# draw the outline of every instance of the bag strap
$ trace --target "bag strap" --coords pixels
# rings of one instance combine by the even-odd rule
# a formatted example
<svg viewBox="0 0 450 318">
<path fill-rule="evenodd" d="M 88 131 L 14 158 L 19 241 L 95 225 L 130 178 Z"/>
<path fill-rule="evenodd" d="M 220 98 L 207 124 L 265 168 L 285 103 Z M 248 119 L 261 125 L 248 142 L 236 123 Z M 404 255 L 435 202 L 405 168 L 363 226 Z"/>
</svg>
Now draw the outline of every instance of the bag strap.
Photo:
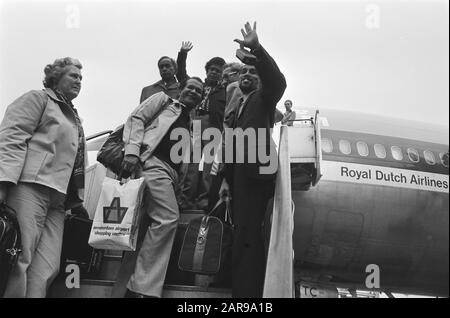
<svg viewBox="0 0 450 318">
<path fill-rule="evenodd" d="M 214 207 L 207 215 L 207 216 L 211 216 L 217 209 L 221 204 L 225 202 L 226 206 L 226 212 L 225 210 L 224 220 L 225 222 L 230 224 L 233 225 L 233 223 L 231 215 L 231 201 L 229 196 L 223 196 L 225 197 L 221 197 Z"/>
</svg>

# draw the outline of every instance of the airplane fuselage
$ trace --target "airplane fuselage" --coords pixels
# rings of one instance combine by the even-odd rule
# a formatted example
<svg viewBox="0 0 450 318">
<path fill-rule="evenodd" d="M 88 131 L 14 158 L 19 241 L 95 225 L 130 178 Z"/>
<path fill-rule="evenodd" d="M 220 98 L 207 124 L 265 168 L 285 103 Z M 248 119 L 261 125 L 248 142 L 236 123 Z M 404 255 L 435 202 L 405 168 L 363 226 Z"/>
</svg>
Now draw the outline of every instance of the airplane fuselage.
<svg viewBox="0 0 450 318">
<path fill-rule="evenodd" d="M 307 191 L 297 187 L 295 175 L 292 180 L 292 196 L 296 206 L 294 232 L 295 267 L 298 279 L 324 282 L 334 285 L 366 289 L 367 265 L 376 264 L 380 272 L 380 290 L 448 296 L 449 248 L 449 190 L 448 145 L 440 141 L 432 142 L 431 137 L 411 139 L 411 129 L 407 134 L 409 138 L 389 135 L 364 128 L 351 131 L 342 126 L 334 129 L 332 119 L 328 118 L 329 126 L 322 129 L 322 178 L 316 187 L 312 187 Z"/>
</svg>

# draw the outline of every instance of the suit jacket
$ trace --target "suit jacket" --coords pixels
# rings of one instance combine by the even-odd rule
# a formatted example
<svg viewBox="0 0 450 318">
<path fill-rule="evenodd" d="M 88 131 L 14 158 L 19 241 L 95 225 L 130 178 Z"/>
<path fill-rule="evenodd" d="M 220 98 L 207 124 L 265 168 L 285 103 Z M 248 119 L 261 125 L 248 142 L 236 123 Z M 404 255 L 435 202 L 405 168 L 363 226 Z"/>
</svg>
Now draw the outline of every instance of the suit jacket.
<svg viewBox="0 0 450 318">
<path fill-rule="evenodd" d="M 173 84 L 166 87 L 163 81 L 161 80 L 151 85 L 147 86 L 143 88 L 141 93 L 140 102 L 141 103 L 149 97 L 156 93 L 163 92 L 169 96 L 174 99 L 178 98 L 180 91 L 179 83 L 177 82 Z"/>
<path fill-rule="evenodd" d="M 276 105 L 281 98 L 286 88 L 286 81 L 275 62 L 265 50 L 262 46 L 252 52 L 257 58 L 256 68 L 260 78 L 260 87 L 248 95 L 239 114 L 240 105 L 231 106 L 231 112 L 227 119 L 227 126 L 233 128 L 241 128 L 245 131 L 248 128 L 255 130 L 258 142 L 251 148 L 248 144 L 244 144 L 244 155 L 247 159 L 250 152 L 256 153 L 256 163 L 250 163 L 246 160 L 246 170 L 249 177 L 260 179 L 272 179 L 276 176 L 276 171 L 269 173 L 260 173 L 260 168 L 269 165 L 262 162 L 258 155 L 260 151 L 265 152 L 268 156 L 270 152 L 271 154 L 276 155 L 275 145 L 272 140 L 271 135 L 271 128 L 273 128 Z M 230 164 L 225 164 L 223 173 L 228 179 L 230 176 Z M 264 128 L 265 141 L 259 138 L 258 128 Z"/>
<path fill-rule="evenodd" d="M 8 106 L 0 127 L 0 180 L 17 184 L 17 182 L 27 182 L 40 184 L 54 189 L 63 194 L 67 194 L 69 181 L 72 173 L 78 147 L 78 130 L 74 113 L 71 107 L 56 97 L 55 93 L 50 89 L 40 90 L 34 90 L 24 94 Z M 70 202 L 66 202 L 66 206 L 70 206 Z"/>
<path fill-rule="evenodd" d="M 239 107 L 239 100 L 243 95 L 243 94 L 239 87 L 239 81 L 237 81 L 230 84 L 226 87 L 226 103 L 224 115 L 224 127 L 228 127 L 227 124 L 229 123 L 230 119 L 230 114 L 232 114 L 234 110 L 238 105 Z M 230 120 L 233 121 L 233 119 Z"/>
<path fill-rule="evenodd" d="M 161 80 L 151 85 L 147 86 L 143 88 L 141 93 L 140 102 L 141 103 L 146 99 L 154 94 L 159 92 L 163 92 L 173 99 L 177 99 L 179 97 L 180 89 L 180 83 L 188 78 L 186 71 L 186 65 L 187 53 L 180 51 L 177 58 L 177 71 L 176 78 L 178 82 L 173 84 L 166 87 L 163 81 Z"/>
</svg>

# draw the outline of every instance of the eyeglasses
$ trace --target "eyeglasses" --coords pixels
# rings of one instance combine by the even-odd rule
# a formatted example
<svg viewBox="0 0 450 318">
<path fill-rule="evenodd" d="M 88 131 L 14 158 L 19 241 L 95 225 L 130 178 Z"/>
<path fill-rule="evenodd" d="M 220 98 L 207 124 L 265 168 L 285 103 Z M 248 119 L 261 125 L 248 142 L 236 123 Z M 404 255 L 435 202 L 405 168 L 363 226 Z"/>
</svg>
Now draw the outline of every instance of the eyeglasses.
<svg viewBox="0 0 450 318">
<path fill-rule="evenodd" d="M 228 73 L 227 73 L 223 75 L 224 78 L 228 78 L 236 75 L 239 73 L 236 71 Z"/>
<path fill-rule="evenodd" d="M 253 74 L 257 74 L 256 68 L 245 68 L 245 67 L 241 69 L 240 74 L 247 74 L 245 73 Z"/>
</svg>

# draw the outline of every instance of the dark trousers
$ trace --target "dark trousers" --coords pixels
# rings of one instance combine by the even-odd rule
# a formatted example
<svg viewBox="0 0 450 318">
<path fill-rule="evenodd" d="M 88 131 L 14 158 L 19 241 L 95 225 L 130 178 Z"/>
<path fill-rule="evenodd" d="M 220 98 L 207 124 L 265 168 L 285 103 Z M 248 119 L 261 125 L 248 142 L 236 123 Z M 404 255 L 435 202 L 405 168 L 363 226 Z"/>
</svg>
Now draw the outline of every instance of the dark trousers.
<svg viewBox="0 0 450 318">
<path fill-rule="evenodd" d="M 183 165 L 184 172 L 183 179 L 183 183 L 179 186 L 181 186 L 181 196 L 180 203 L 181 209 L 208 209 L 208 200 L 211 184 L 211 177 L 210 172 L 212 164 L 204 163 L 203 167 L 203 171 L 199 171 L 199 163 L 188 163 Z"/>
<path fill-rule="evenodd" d="M 271 180 L 259 180 L 247 177 L 245 166 L 233 164 L 232 197 L 232 208 L 233 220 L 235 227 L 233 245 L 232 268 L 232 296 L 240 298 L 257 297 L 262 297 L 266 264 L 266 260 L 262 227 L 268 202 L 274 193 L 275 183 Z"/>
</svg>

